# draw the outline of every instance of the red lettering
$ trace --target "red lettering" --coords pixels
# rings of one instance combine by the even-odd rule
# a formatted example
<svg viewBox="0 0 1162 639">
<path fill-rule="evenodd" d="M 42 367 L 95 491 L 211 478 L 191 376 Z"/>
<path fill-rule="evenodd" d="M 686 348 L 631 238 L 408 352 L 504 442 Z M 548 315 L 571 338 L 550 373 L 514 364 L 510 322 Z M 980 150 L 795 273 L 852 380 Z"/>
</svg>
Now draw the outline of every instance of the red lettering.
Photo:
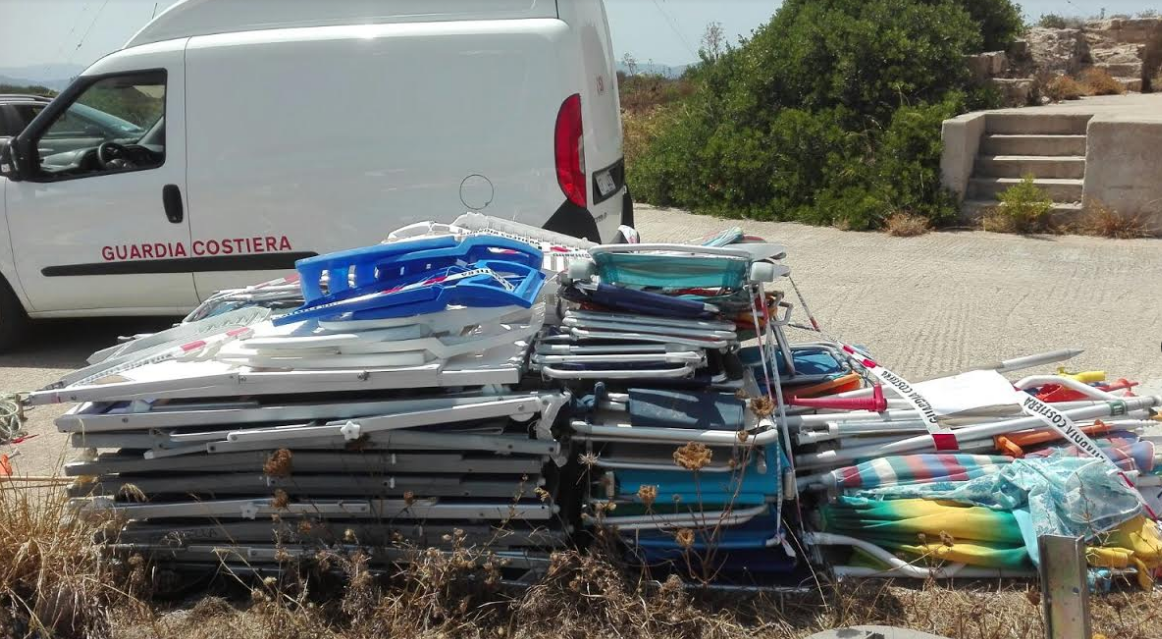
<svg viewBox="0 0 1162 639">
<path fill-rule="evenodd" d="M 101 252 L 102 256 L 105 261 L 112 261 L 114 258 L 114 252 L 112 247 L 108 246 L 103 246 Z"/>
<path fill-rule="evenodd" d="M 167 243 L 155 243 L 155 257 L 159 258 L 168 257 L 172 254 L 171 244 Z"/>
<path fill-rule="evenodd" d="M 144 244 L 141 250 L 143 257 L 152 259 L 154 256 L 154 245 L 148 244 Z"/>
<path fill-rule="evenodd" d="M 185 257 L 188 255 L 183 243 L 178 243 L 173 246 L 173 257 Z"/>
<path fill-rule="evenodd" d="M 266 251 L 274 252 L 278 250 L 276 238 L 268 236 L 264 238 L 265 242 L 265 247 Z"/>
<path fill-rule="evenodd" d="M 263 238 L 258 237 L 253 238 L 253 245 L 252 252 L 257 253 L 261 253 L 265 252 L 263 241 L 262 243 Z"/>
<path fill-rule="evenodd" d="M 278 249 L 281 251 L 288 251 L 292 250 L 291 244 L 286 236 L 281 236 L 280 241 Z"/>
<path fill-rule="evenodd" d="M 205 244 L 205 249 L 207 254 L 212 255 L 216 255 L 220 253 L 221 247 L 218 241 L 214 240 L 208 240 Z"/>
<path fill-rule="evenodd" d="M 129 259 L 141 259 L 141 253 L 139 245 L 131 245 L 129 253 Z"/>
<path fill-rule="evenodd" d="M 221 244 L 221 252 L 224 254 L 231 254 L 235 252 L 235 247 L 230 240 L 223 240 Z"/>
<path fill-rule="evenodd" d="M 205 249 L 203 241 L 199 240 L 195 240 L 192 245 L 192 250 L 195 255 L 202 255 L 205 253 Z"/>
<path fill-rule="evenodd" d="M 128 258 L 128 254 L 127 247 L 123 245 L 118 245 L 115 249 L 115 257 L 119 260 L 124 260 Z"/>
</svg>

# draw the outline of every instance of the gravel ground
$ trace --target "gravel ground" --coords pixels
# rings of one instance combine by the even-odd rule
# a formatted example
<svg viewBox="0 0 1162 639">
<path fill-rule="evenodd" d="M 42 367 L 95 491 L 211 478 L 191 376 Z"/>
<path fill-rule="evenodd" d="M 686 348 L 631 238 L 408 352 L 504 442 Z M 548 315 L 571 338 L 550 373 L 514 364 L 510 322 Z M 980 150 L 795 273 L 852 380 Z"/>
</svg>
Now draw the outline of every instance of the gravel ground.
<svg viewBox="0 0 1162 639">
<path fill-rule="evenodd" d="M 689 241 L 735 225 L 788 247 L 787 264 L 816 318 L 831 336 L 868 347 L 880 362 L 907 377 L 923 377 L 1000 359 L 1064 348 L 1085 348 L 1085 353 L 1068 364 L 1071 368 L 1107 370 L 1110 376 L 1144 380 L 1154 392 L 1162 392 L 1162 244 L 1157 240 L 1111 240 L 1082 237 L 1022 237 L 975 232 L 940 232 L 914 238 L 895 238 L 876 233 L 857 233 L 785 223 L 732 221 L 637 205 L 637 225 L 645 241 Z M 113 342 L 117 336 L 160 329 L 172 320 L 55 321 L 38 326 L 25 345 L 15 353 L 0 356 L 0 388 L 14 392 L 35 389 L 80 366 L 88 354 Z M 12 462 L 20 475 L 54 474 L 67 454 L 65 437 L 56 433 L 51 421 L 67 407 L 39 407 L 30 412 L 27 430 L 39 436 L 15 447 L 21 452 Z M 792 338 L 811 339 L 811 333 L 792 331 Z"/>
</svg>

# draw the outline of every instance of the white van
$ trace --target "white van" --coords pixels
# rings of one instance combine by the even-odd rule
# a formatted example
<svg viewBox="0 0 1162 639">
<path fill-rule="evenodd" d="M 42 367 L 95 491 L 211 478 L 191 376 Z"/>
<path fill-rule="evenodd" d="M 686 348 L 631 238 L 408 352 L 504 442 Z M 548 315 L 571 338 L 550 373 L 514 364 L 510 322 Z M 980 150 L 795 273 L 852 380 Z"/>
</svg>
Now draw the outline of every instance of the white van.
<svg viewBox="0 0 1162 639">
<path fill-rule="evenodd" d="M 183 314 L 216 290 L 272 279 L 302 257 L 379 241 L 398 226 L 427 219 L 450 221 L 469 209 L 597 241 L 616 241 L 620 224 L 632 225 L 632 206 L 624 179 L 619 101 L 607 18 L 601 0 L 333 0 L 322 2 L 271 0 L 183 0 L 155 18 L 124 46 L 89 68 L 0 153 L 0 262 L 0 344 L 12 342 L 26 317 Z"/>
</svg>

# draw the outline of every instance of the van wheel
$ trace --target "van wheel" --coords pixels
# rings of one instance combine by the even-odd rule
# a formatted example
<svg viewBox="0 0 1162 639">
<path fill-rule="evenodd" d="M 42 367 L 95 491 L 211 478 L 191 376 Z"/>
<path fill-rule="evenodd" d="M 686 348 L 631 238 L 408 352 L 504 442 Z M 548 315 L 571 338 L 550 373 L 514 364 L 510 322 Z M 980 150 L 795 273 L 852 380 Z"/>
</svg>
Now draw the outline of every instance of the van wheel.
<svg viewBox="0 0 1162 639">
<path fill-rule="evenodd" d="M 0 276 L 0 352 L 6 352 L 16 345 L 26 332 L 28 323 L 28 317 L 22 305 L 15 295 L 6 279 Z"/>
</svg>

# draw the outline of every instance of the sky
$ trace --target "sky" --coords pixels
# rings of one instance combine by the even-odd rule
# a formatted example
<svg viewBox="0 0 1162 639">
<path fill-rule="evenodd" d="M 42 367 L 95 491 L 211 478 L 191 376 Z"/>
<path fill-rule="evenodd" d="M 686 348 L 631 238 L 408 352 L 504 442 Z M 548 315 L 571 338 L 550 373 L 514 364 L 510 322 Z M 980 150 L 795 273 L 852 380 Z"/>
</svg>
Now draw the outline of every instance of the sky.
<svg viewBox="0 0 1162 639">
<path fill-rule="evenodd" d="M 52 71 L 47 65 L 62 64 L 85 66 L 123 45 L 155 13 L 172 4 L 175 0 L 0 0 L 0 68 L 37 66 L 42 71 Z M 710 22 L 719 21 L 731 43 L 767 21 L 781 3 L 777 0 L 605 0 L 618 59 L 628 52 L 640 63 L 679 65 L 695 61 L 702 34 Z M 1096 14 L 1104 7 L 1108 13 L 1135 13 L 1147 9 L 1162 10 L 1162 0 L 1026 0 L 1021 3 L 1027 17 L 1033 19 L 1045 13 L 1078 16 Z M 40 74 L 39 79 L 54 79 Z"/>
</svg>

